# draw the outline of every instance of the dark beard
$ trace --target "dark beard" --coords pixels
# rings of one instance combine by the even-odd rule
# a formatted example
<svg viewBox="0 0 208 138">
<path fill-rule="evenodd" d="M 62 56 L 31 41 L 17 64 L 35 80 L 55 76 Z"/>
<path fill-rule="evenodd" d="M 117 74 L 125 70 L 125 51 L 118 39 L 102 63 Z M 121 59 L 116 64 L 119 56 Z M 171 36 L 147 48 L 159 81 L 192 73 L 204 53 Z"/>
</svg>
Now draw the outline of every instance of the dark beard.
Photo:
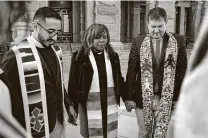
<svg viewBox="0 0 208 138">
<path fill-rule="evenodd" d="M 53 41 L 54 43 L 54 40 L 52 39 L 47 39 L 47 41 L 44 40 L 42 36 L 38 34 L 38 38 L 40 43 L 41 43 L 44 48 L 52 47 L 50 46 L 53 44 L 50 44 L 46 45 L 48 41 Z"/>
</svg>

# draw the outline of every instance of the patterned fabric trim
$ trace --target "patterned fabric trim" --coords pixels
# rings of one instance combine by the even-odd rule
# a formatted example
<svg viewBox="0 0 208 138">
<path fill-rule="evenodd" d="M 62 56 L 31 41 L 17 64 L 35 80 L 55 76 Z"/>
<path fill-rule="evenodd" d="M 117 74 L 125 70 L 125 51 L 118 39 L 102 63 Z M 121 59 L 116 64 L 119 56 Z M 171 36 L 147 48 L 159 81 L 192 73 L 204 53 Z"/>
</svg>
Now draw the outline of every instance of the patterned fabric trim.
<svg viewBox="0 0 208 138">
<path fill-rule="evenodd" d="M 48 120 L 47 109 L 45 91 L 44 91 L 45 87 L 44 83 L 44 79 L 43 75 L 42 78 L 40 72 L 43 69 L 37 66 L 42 64 L 36 60 L 35 59 L 35 55 L 32 49 L 32 47 L 33 46 L 29 44 L 26 45 L 28 45 L 32 46 L 31 47 L 25 48 L 23 50 L 23 45 L 20 47 L 14 46 L 13 49 L 14 52 L 16 57 L 19 75 L 23 101 L 25 118 L 26 128 L 27 131 L 34 136 L 38 135 L 45 136 L 49 138 L 49 130 L 48 123 L 46 124 Z M 28 57 L 29 56 L 33 56 L 29 62 L 28 59 L 25 63 L 23 59 Z M 29 50 L 32 53 L 26 54 Z M 44 88 L 42 88 L 41 82 L 42 80 L 43 86 Z M 37 69 L 40 68 L 40 71 Z M 44 95 L 41 94 L 44 93 Z"/>
<path fill-rule="evenodd" d="M 89 58 L 92 65 L 93 71 L 93 77 L 91 86 L 87 102 L 87 114 L 88 122 L 89 138 L 103 138 L 103 130 L 101 104 L 99 81 L 98 71 L 95 59 L 91 50 L 90 53 Z M 107 93 L 107 137 L 112 138 L 116 138 L 118 133 L 117 131 L 118 125 L 118 107 L 115 94 L 113 78 L 112 73 L 112 68 L 110 60 L 107 57 L 107 53 L 105 52 L 104 51 L 106 68 L 108 86 Z"/>
<path fill-rule="evenodd" d="M 24 109 L 26 126 L 26 130 L 35 137 L 42 137 L 49 138 L 49 128 L 48 119 L 47 106 L 45 88 L 45 83 L 43 71 L 41 62 L 35 45 L 32 37 L 28 37 L 27 40 L 29 41 L 24 42 L 19 45 L 12 48 L 15 54 L 17 62 L 19 75 L 20 77 L 20 82 L 22 94 Z M 62 54 L 61 49 L 57 46 L 53 46 L 53 49 L 57 56 L 61 70 L 61 76 L 62 74 L 62 63 L 61 65 Z M 62 91 L 63 95 L 64 95 L 63 84 L 63 75 L 62 77 Z M 65 120 L 67 120 L 66 117 L 65 115 Z M 64 101 L 63 99 L 63 104 L 64 106 Z M 66 111 L 65 114 L 67 114 Z"/>
<path fill-rule="evenodd" d="M 153 89 L 153 69 L 152 56 L 150 44 L 150 35 L 148 34 L 144 39 L 140 49 L 140 56 L 141 76 L 142 91 L 143 103 L 143 107 L 145 126 L 150 138 L 154 137 L 155 138 L 165 138 L 166 132 L 168 127 L 172 105 L 173 94 L 174 88 L 175 75 L 177 60 L 178 51 L 177 46 L 177 42 L 175 38 L 171 33 L 167 33 L 169 37 L 168 44 L 165 55 L 164 71 L 162 91 L 159 106 L 155 112 L 154 114 L 152 109 L 153 107 L 154 92 Z M 155 117 L 157 119 L 154 119 L 154 115 Z M 155 128 L 152 127 L 155 126 Z"/>
<path fill-rule="evenodd" d="M 62 51 L 61 48 L 56 45 L 53 45 L 52 48 L 56 54 L 59 64 L 59 65 L 61 69 L 60 68 L 61 72 L 61 75 L 62 87 L 63 103 L 62 102 L 63 106 L 63 110 L 64 114 L 63 113 L 65 121 L 68 121 L 68 115 L 64 102 L 64 84 L 63 69 L 62 55 Z"/>
<path fill-rule="evenodd" d="M 104 133 L 103 135 L 102 115 L 102 112 L 100 98 L 100 92 L 90 92 L 88 96 L 87 107 L 88 124 L 89 136 L 91 138 L 97 138 L 98 136 L 103 137 Z M 118 110 L 115 93 L 114 91 L 114 87 L 111 87 L 107 89 L 108 95 L 107 100 L 108 105 L 107 106 L 108 110 L 107 117 L 107 136 L 110 138 L 115 138 L 117 137 L 118 119 Z"/>
</svg>

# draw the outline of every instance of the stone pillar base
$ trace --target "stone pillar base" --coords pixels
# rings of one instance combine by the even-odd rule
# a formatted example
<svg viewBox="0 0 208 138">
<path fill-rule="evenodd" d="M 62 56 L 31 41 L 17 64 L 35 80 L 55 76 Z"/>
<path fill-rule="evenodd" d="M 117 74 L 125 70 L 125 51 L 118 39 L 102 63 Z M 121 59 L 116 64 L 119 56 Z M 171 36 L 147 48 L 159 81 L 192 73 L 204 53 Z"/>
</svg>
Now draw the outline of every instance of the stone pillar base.
<svg viewBox="0 0 208 138">
<path fill-rule="evenodd" d="M 168 21 L 166 28 L 169 32 L 173 32 L 174 34 L 175 30 L 175 14 L 172 13 L 175 13 L 176 9 L 175 11 L 175 1 L 159 1 L 159 5 L 157 6 L 161 7 L 165 9 L 167 13 L 167 17 Z"/>
<path fill-rule="evenodd" d="M 110 42 L 110 43 L 115 51 L 118 52 L 122 51 L 123 49 L 123 43 L 119 42 Z"/>
</svg>

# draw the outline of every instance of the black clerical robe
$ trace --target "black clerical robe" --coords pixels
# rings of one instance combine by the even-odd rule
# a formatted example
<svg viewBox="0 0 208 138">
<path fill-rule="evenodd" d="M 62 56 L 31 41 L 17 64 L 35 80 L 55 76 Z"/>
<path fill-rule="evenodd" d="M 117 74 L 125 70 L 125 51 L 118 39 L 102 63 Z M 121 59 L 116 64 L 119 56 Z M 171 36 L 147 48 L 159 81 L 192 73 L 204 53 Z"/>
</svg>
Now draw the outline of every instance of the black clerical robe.
<svg viewBox="0 0 208 138">
<path fill-rule="evenodd" d="M 62 125 L 63 121 L 63 110 L 62 99 L 63 95 L 62 94 L 61 75 L 61 71 L 59 66 L 57 57 L 56 57 L 54 52 L 51 47 L 47 47 L 49 48 L 37 48 L 38 54 L 39 54 L 42 65 L 44 75 L 45 83 L 47 107 L 48 116 L 49 128 L 50 133 L 52 132 L 56 123 L 57 118 Z M 4 72 L 3 73 L 3 77 L 4 75 L 6 81 L 5 82 L 9 88 L 10 93 L 11 97 L 12 107 L 12 113 L 13 115 L 19 122 L 23 127 L 26 127 L 25 120 L 23 104 L 21 90 L 18 69 L 16 59 L 14 52 L 11 49 L 10 51 L 6 53 L 2 61 L 1 67 Z M 67 110 L 70 104 L 71 106 L 71 102 L 68 96 L 65 95 L 64 99 Z"/>
</svg>

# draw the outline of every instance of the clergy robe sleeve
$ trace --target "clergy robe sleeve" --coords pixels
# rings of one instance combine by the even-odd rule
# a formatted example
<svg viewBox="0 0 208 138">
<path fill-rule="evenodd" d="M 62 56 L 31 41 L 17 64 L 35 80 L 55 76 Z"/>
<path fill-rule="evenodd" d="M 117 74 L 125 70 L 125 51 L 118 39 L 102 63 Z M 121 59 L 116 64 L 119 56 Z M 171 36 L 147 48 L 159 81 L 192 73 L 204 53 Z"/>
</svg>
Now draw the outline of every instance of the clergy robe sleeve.
<svg viewBox="0 0 208 138">
<path fill-rule="evenodd" d="M 4 72 L 3 71 L 4 76 L 7 76 L 9 81 L 12 81 L 12 76 L 16 78 L 16 76 L 18 77 L 18 81 L 19 81 L 19 77 L 18 72 L 16 60 L 14 52 L 11 50 L 7 52 L 4 56 L 1 63 L 1 67 Z"/>
<path fill-rule="evenodd" d="M 0 80 L 0 110 L 4 111 L 4 112 L 12 115 L 12 114 L 11 99 L 9 90 L 5 84 Z"/>
<path fill-rule="evenodd" d="M 68 111 L 69 106 L 73 105 L 71 100 L 67 93 L 66 89 L 65 88 L 64 86 L 64 102 L 67 109 Z"/>
<path fill-rule="evenodd" d="M 117 63 L 119 63 L 117 69 L 118 67 L 118 73 L 117 77 L 120 77 L 118 78 L 119 80 L 119 85 L 120 83 L 119 87 L 120 85 L 119 92 L 120 90 L 120 95 L 123 101 L 127 100 L 126 99 L 126 97 L 125 93 L 127 92 L 126 89 L 124 79 L 122 76 L 121 70 L 120 61 L 118 54 L 117 53 L 117 57 L 119 62 Z"/>
<path fill-rule="evenodd" d="M 76 53 L 73 53 L 71 60 L 71 63 L 69 75 L 68 89 L 68 93 L 73 105 L 74 105 L 75 110 L 78 114 L 78 94 L 77 96 L 78 90 L 78 80 L 76 60 Z"/>
<path fill-rule="evenodd" d="M 129 100 L 133 100 L 133 92 L 135 91 L 135 87 L 134 87 L 136 79 L 136 76 L 138 72 L 138 51 L 137 49 L 135 39 L 132 44 L 129 56 L 128 67 L 126 79 L 126 95 L 125 93 L 126 98 L 124 99 Z"/>
<path fill-rule="evenodd" d="M 4 56 L 2 60 L 1 67 L 4 72 L 3 73 L 3 74 L 6 78 L 8 80 L 6 85 L 9 89 L 10 93 L 11 101 L 12 112 L 13 116 L 17 117 L 20 122 L 23 122 L 22 125 L 24 126 L 25 124 L 24 119 L 24 111 L 19 109 L 24 109 L 22 108 L 12 108 L 18 104 L 18 106 L 22 107 L 23 105 L 21 91 L 19 77 L 17 66 L 15 55 L 13 51 L 11 50 L 4 55 Z"/>
<path fill-rule="evenodd" d="M 174 93 L 173 100 L 175 102 L 177 101 L 180 93 L 181 84 L 182 84 L 185 74 L 187 66 L 187 57 L 186 48 L 185 46 L 183 37 L 181 37 L 181 41 L 180 39 L 179 43 L 178 58 L 177 59 L 176 74 Z"/>
</svg>

